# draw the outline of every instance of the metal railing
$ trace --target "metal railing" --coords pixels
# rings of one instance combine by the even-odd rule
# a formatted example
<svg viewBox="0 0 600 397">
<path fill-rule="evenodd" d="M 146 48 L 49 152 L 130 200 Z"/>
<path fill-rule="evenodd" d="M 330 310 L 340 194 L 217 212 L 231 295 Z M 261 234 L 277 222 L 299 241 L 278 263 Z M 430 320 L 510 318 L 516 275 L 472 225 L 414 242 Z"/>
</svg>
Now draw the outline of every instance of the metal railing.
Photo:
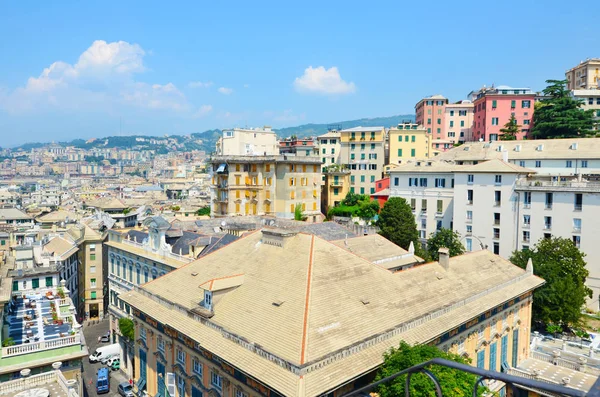
<svg viewBox="0 0 600 397">
<path fill-rule="evenodd" d="M 410 397 L 410 385 L 412 375 L 419 373 L 426 375 L 434 385 L 435 391 L 437 397 L 442 397 L 442 388 L 440 382 L 436 377 L 429 369 L 431 366 L 436 365 L 457 370 L 476 375 L 478 378 L 473 387 L 472 395 L 475 397 L 479 395 L 479 390 L 484 381 L 496 381 L 504 383 L 507 389 L 510 388 L 515 396 L 518 388 L 544 393 L 544 395 L 568 396 L 577 397 L 581 396 L 596 397 L 600 396 L 600 384 L 595 384 L 588 393 L 558 384 L 536 379 L 535 376 L 521 371 L 508 371 L 515 373 L 519 372 L 519 376 L 509 373 L 504 373 L 487 370 L 456 362 L 438 358 L 427 361 L 404 370 L 346 394 L 344 397 L 357 396 L 363 396 L 368 393 L 377 389 L 378 386 L 388 383 L 402 376 L 406 375 L 405 384 L 405 396 Z"/>
<path fill-rule="evenodd" d="M 81 343 L 79 334 L 63 337 L 53 340 L 22 344 L 6 347 L 2 347 L 2 357 L 4 358 L 19 355 L 39 352 L 40 351 L 49 350 L 74 345 L 80 345 Z"/>
</svg>

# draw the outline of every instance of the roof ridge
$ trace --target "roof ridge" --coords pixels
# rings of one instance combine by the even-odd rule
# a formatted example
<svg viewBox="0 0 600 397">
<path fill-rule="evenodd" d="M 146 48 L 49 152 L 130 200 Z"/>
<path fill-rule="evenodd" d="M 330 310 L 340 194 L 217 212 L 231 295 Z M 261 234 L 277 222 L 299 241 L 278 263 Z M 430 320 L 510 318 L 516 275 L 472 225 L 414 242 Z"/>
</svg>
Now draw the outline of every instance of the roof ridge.
<svg viewBox="0 0 600 397">
<path fill-rule="evenodd" d="M 306 347 L 307 343 L 308 331 L 308 324 L 309 306 L 311 290 L 312 273 L 312 269 L 314 262 L 314 251 L 315 235 L 311 235 L 311 241 L 309 255 L 309 264 L 307 274 L 307 279 L 305 301 L 304 313 L 303 318 L 303 331 L 302 335 L 301 348 L 300 365 L 304 365 L 305 361 Z"/>
</svg>

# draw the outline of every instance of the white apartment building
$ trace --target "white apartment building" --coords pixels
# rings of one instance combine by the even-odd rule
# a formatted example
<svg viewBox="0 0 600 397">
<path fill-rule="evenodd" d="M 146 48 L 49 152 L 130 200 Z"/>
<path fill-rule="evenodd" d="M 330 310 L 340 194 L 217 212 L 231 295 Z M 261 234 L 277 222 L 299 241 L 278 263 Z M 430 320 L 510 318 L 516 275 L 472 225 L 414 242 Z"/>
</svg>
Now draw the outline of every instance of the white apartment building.
<svg viewBox="0 0 600 397">
<path fill-rule="evenodd" d="M 444 200 L 441 204 L 453 209 L 450 219 L 444 212 L 441 227 L 451 227 L 461 234 L 463 244 L 468 252 L 487 249 L 508 259 L 515 250 L 530 249 L 542 238 L 559 237 L 570 239 L 585 253 L 589 272 L 587 284 L 595 293 L 587 305 L 594 310 L 600 310 L 600 255 L 594 247 L 600 234 L 600 223 L 595 221 L 600 214 L 600 138 L 482 143 L 467 143 L 442 154 L 431 163 L 421 162 L 421 166 L 411 163 L 390 170 L 390 197 L 399 196 L 409 200 L 416 199 L 415 218 L 421 239 L 436 230 L 438 225 L 436 214 L 422 215 L 420 200 L 427 198 L 427 208 L 431 207 L 433 200 Z M 431 182 L 441 178 L 453 180 L 452 188 L 441 189 Z M 421 178 L 427 179 L 425 187 Z"/>
<path fill-rule="evenodd" d="M 412 161 L 390 168 L 390 197 L 403 197 L 412 208 L 419 234 L 419 241 L 425 248 L 426 241 L 429 236 L 442 228 L 452 228 L 454 193 L 454 164 L 450 162 L 439 162 L 428 160 L 424 161 Z"/>
<path fill-rule="evenodd" d="M 341 133 L 335 130 L 331 130 L 324 134 L 317 137 L 317 141 L 319 157 L 321 157 L 323 165 L 323 172 L 325 172 L 325 167 L 334 164 L 340 164 L 341 148 Z"/>
<path fill-rule="evenodd" d="M 216 142 L 216 155 L 279 155 L 279 147 L 276 135 L 269 125 L 262 128 L 241 128 L 227 129 L 222 131 L 222 137 Z"/>
</svg>

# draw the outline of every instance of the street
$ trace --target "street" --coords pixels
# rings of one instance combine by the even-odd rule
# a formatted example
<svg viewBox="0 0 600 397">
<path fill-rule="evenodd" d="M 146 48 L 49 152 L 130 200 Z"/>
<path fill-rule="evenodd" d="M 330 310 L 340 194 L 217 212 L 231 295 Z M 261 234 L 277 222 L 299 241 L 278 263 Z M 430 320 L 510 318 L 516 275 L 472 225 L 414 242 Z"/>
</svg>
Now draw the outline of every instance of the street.
<svg viewBox="0 0 600 397">
<path fill-rule="evenodd" d="M 102 343 L 98 344 L 98 337 L 106 333 L 109 329 L 108 319 L 105 319 L 94 325 L 84 325 L 83 332 L 88 345 L 88 349 L 91 355 L 99 346 L 109 345 L 107 343 Z M 88 359 L 83 359 L 83 366 L 84 392 L 84 397 L 97 397 L 96 388 L 96 374 L 98 369 L 102 367 L 102 363 L 90 363 Z M 117 386 L 120 383 L 129 381 L 121 371 L 114 371 L 110 370 L 110 392 L 102 395 L 110 397 L 118 396 Z"/>
</svg>

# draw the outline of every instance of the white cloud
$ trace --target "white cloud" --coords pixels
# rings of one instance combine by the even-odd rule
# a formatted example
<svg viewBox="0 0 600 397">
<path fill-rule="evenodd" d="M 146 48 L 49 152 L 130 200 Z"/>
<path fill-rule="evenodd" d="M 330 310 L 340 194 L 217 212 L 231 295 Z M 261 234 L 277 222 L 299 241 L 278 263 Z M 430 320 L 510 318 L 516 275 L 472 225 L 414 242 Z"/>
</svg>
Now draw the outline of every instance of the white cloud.
<svg viewBox="0 0 600 397">
<path fill-rule="evenodd" d="M 29 78 L 25 85 L 4 94 L 0 101 L 0 107 L 12 113 L 17 113 L 47 110 L 108 110 L 118 108 L 124 104 L 150 109 L 161 109 L 181 111 L 191 110 L 184 94 L 171 83 L 162 85 L 137 82 L 134 75 L 146 71 L 143 60 L 146 53 L 139 45 L 121 41 L 108 43 L 102 40 L 97 40 L 80 55 L 76 63 L 72 64 L 58 60 L 42 70 L 39 76 Z"/>
<path fill-rule="evenodd" d="M 201 118 L 207 115 L 213 111 L 213 109 L 212 105 L 203 105 L 194 113 L 193 117 L 196 118 Z"/>
<path fill-rule="evenodd" d="M 225 87 L 219 87 L 218 90 L 219 93 L 226 95 L 230 95 L 233 91 L 233 89 Z"/>
<path fill-rule="evenodd" d="M 210 81 L 205 82 L 199 81 L 194 81 L 192 82 L 191 82 L 187 85 L 191 88 L 207 88 L 212 86 L 214 82 Z"/>
<path fill-rule="evenodd" d="M 310 66 L 304 70 L 304 75 L 296 78 L 293 84 L 297 91 L 303 93 L 315 93 L 329 95 L 340 95 L 352 93 L 356 91 L 356 87 L 354 83 L 344 81 L 341 77 L 337 67 L 333 67 L 326 69 L 322 66 L 314 68 Z"/>
</svg>

